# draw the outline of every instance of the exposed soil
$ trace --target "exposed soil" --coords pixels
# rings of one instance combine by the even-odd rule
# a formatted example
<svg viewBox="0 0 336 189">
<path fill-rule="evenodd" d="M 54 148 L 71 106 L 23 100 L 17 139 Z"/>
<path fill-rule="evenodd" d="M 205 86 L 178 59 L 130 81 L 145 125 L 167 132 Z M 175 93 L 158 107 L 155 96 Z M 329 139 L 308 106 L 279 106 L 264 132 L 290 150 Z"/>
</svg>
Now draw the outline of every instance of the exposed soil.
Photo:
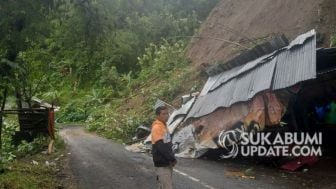
<svg viewBox="0 0 336 189">
<path fill-rule="evenodd" d="M 192 61 L 193 65 L 197 67 L 205 68 L 219 60 L 228 60 L 241 52 L 245 48 L 222 40 L 226 40 L 237 43 L 243 46 L 250 48 L 272 36 L 276 35 L 283 34 L 290 40 L 294 39 L 298 35 L 306 32 L 312 29 L 316 29 L 319 35 L 318 38 L 318 46 L 329 47 L 330 43 L 330 35 L 336 32 L 336 1 L 334 0 L 239 0 L 222 0 L 212 12 L 201 28 L 199 34 L 199 38 L 195 38 L 189 46 L 188 55 Z"/>
<path fill-rule="evenodd" d="M 60 160 L 60 164 L 58 165 L 60 170 L 57 174 L 57 178 L 59 179 L 60 183 L 59 189 L 63 188 L 66 189 L 76 189 L 78 188 L 77 183 L 73 175 L 73 173 L 70 167 L 70 154 L 72 154 L 67 149 Z"/>
</svg>

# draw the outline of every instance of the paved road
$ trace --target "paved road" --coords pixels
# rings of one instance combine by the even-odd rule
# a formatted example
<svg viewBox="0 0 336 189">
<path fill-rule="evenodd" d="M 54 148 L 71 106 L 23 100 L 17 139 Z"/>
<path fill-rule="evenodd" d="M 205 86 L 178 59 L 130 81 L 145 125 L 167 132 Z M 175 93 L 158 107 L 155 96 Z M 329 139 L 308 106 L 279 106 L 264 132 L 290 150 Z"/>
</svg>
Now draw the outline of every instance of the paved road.
<svg viewBox="0 0 336 189">
<path fill-rule="evenodd" d="M 156 188 L 154 168 L 151 157 L 145 154 L 133 153 L 125 150 L 124 146 L 90 133 L 85 132 L 81 127 L 69 127 L 61 130 L 61 134 L 68 146 L 70 151 L 70 165 L 76 180 L 77 180 L 79 188 L 88 189 L 149 189 Z M 237 188 L 241 189 L 256 188 L 315 188 L 318 183 L 310 180 L 310 177 L 304 177 L 301 175 L 281 172 L 274 169 L 266 168 L 262 166 L 246 165 L 230 161 L 215 161 L 195 159 L 179 159 L 173 175 L 174 185 L 174 189 L 218 189 Z M 253 171 L 253 177 L 245 177 L 240 175 L 241 172 L 246 170 Z"/>
</svg>

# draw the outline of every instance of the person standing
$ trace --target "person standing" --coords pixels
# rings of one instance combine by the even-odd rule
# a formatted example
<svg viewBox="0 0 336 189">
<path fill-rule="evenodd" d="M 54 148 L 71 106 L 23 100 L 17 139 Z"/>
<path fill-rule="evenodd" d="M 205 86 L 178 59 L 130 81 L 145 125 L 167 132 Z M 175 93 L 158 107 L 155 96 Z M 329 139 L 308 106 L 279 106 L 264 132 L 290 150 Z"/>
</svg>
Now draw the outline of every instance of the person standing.
<svg viewBox="0 0 336 189">
<path fill-rule="evenodd" d="M 173 153 L 172 146 L 171 137 L 167 127 L 166 123 L 169 117 L 168 108 L 165 106 L 160 106 L 155 110 L 156 116 L 156 120 L 152 124 L 151 134 L 152 146 L 152 152 L 154 165 L 156 168 L 156 177 L 158 184 L 158 189 L 172 189 L 173 187 L 172 176 L 173 168 L 177 162 Z"/>
</svg>

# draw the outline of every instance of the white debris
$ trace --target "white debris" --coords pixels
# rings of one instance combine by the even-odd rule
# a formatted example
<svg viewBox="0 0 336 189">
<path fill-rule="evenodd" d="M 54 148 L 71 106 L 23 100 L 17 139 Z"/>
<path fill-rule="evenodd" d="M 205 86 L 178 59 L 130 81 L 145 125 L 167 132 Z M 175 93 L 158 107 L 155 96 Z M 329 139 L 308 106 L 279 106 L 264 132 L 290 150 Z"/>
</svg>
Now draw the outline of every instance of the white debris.
<svg viewBox="0 0 336 189">
<path fill-rule="evenodd" d="M 32 159 L 32 164 L 35 165 L 39 165 L 39 163 L 37 161 L 33 160 Z"/>
</svg>

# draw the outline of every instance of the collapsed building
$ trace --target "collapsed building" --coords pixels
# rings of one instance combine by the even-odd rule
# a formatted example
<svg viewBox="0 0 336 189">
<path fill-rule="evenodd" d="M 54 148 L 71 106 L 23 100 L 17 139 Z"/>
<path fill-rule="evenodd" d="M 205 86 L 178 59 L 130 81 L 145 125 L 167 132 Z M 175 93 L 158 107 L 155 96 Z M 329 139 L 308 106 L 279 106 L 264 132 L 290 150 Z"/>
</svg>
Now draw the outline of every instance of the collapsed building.
<svg viewBox="0 0 336 189">
<path fill-rule="evenodd" d="M 232 143 L 239 143 L 239 137 L 242 132 L 253 132 L 270 131 L 274 132 L 285 131 L 295 132 L 300 131 L 321 131 L 325 133 L 323 141 L 333 146 L 332 134 L 336 132 L 336 113 L 334 108 L 330 109 L 336 99 L 336 48 L 316 48 L 316 34 L 315 29 L 299 36 L 289 43 L 284 36 L 278 37 L 267 43 L 257 46 L 251 50 L 238 56 L 215 69 L 209 70 L 209 77 L 202 90 L 198 95 L 190 95 L 190 99 L 177 110 L 173 111 L 167 123 L 169 130 L 173 136 L 173 142 L 177 157 L 196 158 L 201 156 L 210 149 L 224 149 L 228 150 Z M 222 132 L 230 132 L 237 136 L 228 139 L 220 145 L 218 138 Z M 325 111 L 322 117 L 318 110 L 329 105 L 329 111 Z M 150 146 L 150 135 L 143 143 Z"/>
</svg>

